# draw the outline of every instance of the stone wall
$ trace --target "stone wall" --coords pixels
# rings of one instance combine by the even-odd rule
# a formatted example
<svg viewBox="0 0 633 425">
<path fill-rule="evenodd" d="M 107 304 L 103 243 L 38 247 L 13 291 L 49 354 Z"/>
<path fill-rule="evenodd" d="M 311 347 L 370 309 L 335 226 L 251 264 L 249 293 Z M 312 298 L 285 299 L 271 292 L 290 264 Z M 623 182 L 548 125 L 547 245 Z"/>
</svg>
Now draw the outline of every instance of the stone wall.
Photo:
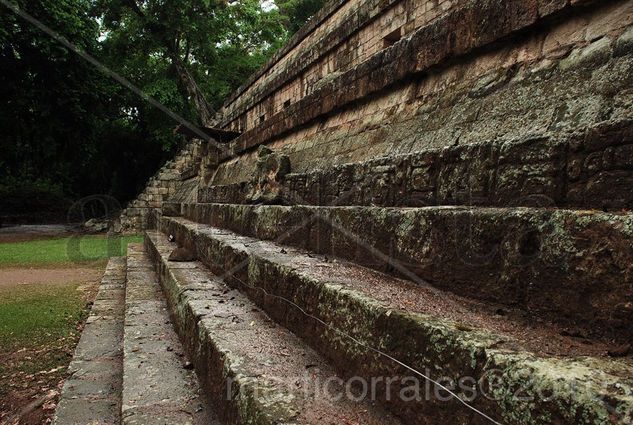
<svg viewBox="0 0 633 425">
<path fill-rule="evenodd" d="M 434 205 L 535 206 L 612 209 L 631 208 L 633 197 L 628 189 L 633 181 L 631 121 L 633 112 L 633 1 L 509 0 L 411 1 L 332 1 L 252 78 L 231 96 L 219 114 L 222 127 L 245 131 L 221 153 L 200 151 L 199 180 L 191 180 L 184 190 L 178 181 L 150 186 L 128 212 L 134 222 L 145 227 L 149 211 L 171 197 L 175 203 L 198 196 L 201 202 L 253 203 L 256 199 L 292 204 L 333 205 L 423 206 Z M 290 162 L 277 182 L 268 179 L 258 147 L 263 147 Z M 271 197 L 261 191 L 275 186 L 276 195 Z M 401 29 L 399 41 L 391 36 L 395 27 Z M 312 81 L 309 70 L 318 69 Z"/>
<path fill-rule="evenodd" d="M 300 99 L 281 110 L 271 115 L 243 133 L 231 146 L 231 154 L 226 155 L 210 181 L 211 186 L 240 184 L 251 180 L 257 161 L 256 146 L 263 144 L 289 156 L 293 173 L 310 173 L 340 165 L 449 147 L 539 139 L 562 140 L 600 125 L 618 125 L 631 119 L 632 107 L 633 60 L 631 56 L 633 1 L 590 2 L 492 1 L 453 2 L 433 19 L 421 21 L 407 36 L 392 46 L 387 46 L 361 63 L 351 63 L 345 72 L 330 72 L 326 83 L 300 95 Z M 253 93 L 271 90 L 278 94 L 277 85 L 263 81 L 238 93 L 225 110 L 226 125 L 236 122 L 229 106 L 266 98 Z M 396 4 L 388 3 L 387 11 L 397 11 Z"/>
<path fill-rule="evenodd" d="M 350 0 L 346 2 L 337 1 L 331 2 L 314 19 L 315 23 L 304 30 L 265 67 L 232 96 L 223 108 L 223 125 L 229 128 L 242 131 L 254 128 L 261 122 L 315 91 L 319 87 L 327 83 L 333 75 L 337 75 L 359 64 L 386 47 L 411 34 L 413 30 L 426 24 L 465 2 L 464 0 L 391 0 L 387 1 L 373 0 Z"/>
<path fill-rule="evenodd" d="M 286 174 L 283 183 L 284 190 L 282 203 L 306 205 L 370 205 L 388 207 L 415 207 L 439 205 L 473 205 L 511 207 L 517 206 L 595 208 L 612 210 L 633 208 L 633 197 L 629 189 L 633 184 L 633 120 L 623 120 L 616 123 L 608 122 L 563 137 L 545 136 L 528 136 L 514 140 L 484 140 L 477 143 L 429 149 L 329 167 L 308 172 Z M 201 187 L 198 197 L 200 202 L 228 203 L 248 203 L 246 197 L 252 182 Z"/>
</svg>

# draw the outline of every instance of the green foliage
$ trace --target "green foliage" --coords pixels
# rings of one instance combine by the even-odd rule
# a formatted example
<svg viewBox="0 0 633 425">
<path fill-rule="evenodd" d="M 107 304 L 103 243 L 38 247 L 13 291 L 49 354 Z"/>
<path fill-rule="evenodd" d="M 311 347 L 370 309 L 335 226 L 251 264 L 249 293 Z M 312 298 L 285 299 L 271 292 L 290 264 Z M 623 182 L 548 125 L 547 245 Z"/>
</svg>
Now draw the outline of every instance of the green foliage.
<svg viewBox="0 0 633 425">
<path fill-rule="evenodd" d="M 123 203 L 136 195 L 159 166 L 176 151 L 181 141 L 172 133 L 176 123 L 162 112 L 100 72 L 37 28 L 0 5 L 0 96 L 5 101 L 0 104 L 0 190 L 12 199 L 5 207 L 14 213 L 33 208 L 45 208 L 45 203 L 34 205 L 27 202 L 29 197 L 42 197 L 60 205 L 63 197 L 75 198 L 95 194 L 111 194 Z M 276 7 L 263 8 L 259 0 L 178 0 L 11 0 L 24 10 L 127 79 L 168 108 L 190 121 L 201 121 L 200 104 L 191 92 L 196 90 L 211 108 L 218 108 L 227 96 L 270 57 L 304 21 L 319 8 L 323 0 L 285 0 Z M 6 188 L 24 190 L 24 197 Z"/>
<path fill-rule="evenodd" d="M 258 0 L 241 0 L 230 3 L 214 0 L 194 0 L 173 2 L 164 0 L 154 0 L 139 2 L 128 0 L 97 0 L 93 13 L 99 18 L 104 36 L 102 43 L 104 56 L 112 67 L 127 76 L 144 90 L 187 118 L 195 118 L 195 111 L 186 100 L 188 96 L 174 68 L 172 55 L 177 54 L 191 73 L 210 104 L 217 109 L 228 94 L 235 89 L 252 73 L 279 47 L 284 43 L 288 35 L 284 25 L 285 20 L 276 9 L 264 11 Z"/>
<path fill-rule="evenodd" d="M 86 263 L 97 262 L 113 256 L 124 256 L 129 243 L 142 242 L 143 236 L 114 236 L 92 235 L 78 235 L 70 237 L 0 244 L 0 267 L 17 266 L 31 266 L 76 263 Z"/>
<path fill-rule="evenodd" d="M 102 83 L 91 67 L 76 55 L 68 51 L 38 29 L 5 9 L 0 15 L 0 27 L 4 29 L 0 35 L 0 97 L 4 100 L 0 115 L 0 147 L 3 153 L 0 165 L 0 178 L 6 182 L 9 176 L 17 176 L 34 181 L 44 177 L 60 186 L 67 194 L 76 189 L 73 175 L 84 170 L 94 152 L 93 144 L 77 142 L 95 138 L 96 117 L 103 113 L 105 106 L 99 98 Z M 55 30 L 63 34 L 83 49 L 92 50 L 96 45 L 97 24 L 85 13 L 88 2 L 64 0 L 54 1 L 36 1 L 18 1 L 23 10 L 38 16 Z"/>
<path fill-rule="evenodd" d="M 295 33 L 324 6 L 325 0 L 280 0 L 277 3 L 281 13 L 286 18 L 286 28 L 291 33 Z"/>
<path fill-rule="evenodd" d="M 34 211 L 39 212 L 46 212 L 49 218 L 62 218 L 71 203 L 64 192 L 61 184 L 45 179 L 38 178 L 32 179 L 23 179 L 12 177 L 7 177 L 0 182 L 0 199 L 2 199 L 2 203 L 0 203 L 0 215 L 20 215 L 29 214 Z M 43 217 L 43 221 L 47 221 L 47 217 Z"/>
<path fill-rule="evenodd" d="M 102 193 L 114 196 L 123 202 L 135 195 L 147 179 L 176 147 L 171 131 L 153 131 L 141 120 L 129 119 L 135 104 L 130 105 L 127 90 L 99 72 L 74 53 L 67 50 L 40 30 L 0 5 L 0 95 L 4 101 L 0 105 L 0 192 L 3 196 L 2 214 L 20 214 L 36 211 L 54 212 L 57 217 L 63 217 L 69 198 Z M 16 2 L 22 9 L 65 37 L 71 42 L 94 56 L 99 57 L 102 51 L 99 41 L 99 25 L 90 13 L 92 2 L 69 0 L 32 0 Z M 176 101 L 182 106 L 183 99 L 179 96 Z"/>
</svg>

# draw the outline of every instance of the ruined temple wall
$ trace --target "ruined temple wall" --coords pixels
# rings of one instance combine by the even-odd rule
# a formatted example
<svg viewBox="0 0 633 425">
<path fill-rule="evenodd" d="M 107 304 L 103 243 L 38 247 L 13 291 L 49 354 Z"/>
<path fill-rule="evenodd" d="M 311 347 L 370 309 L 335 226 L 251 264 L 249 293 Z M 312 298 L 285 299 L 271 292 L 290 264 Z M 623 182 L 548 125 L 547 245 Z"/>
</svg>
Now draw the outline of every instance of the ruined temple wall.
<svg viewBox="0 0 633 425">
<path fill-rule="evenodd" d="M 515 141 L 526 137 L 549 136 L 581 131 L 602 122 L 629 119 L 633 108 L 633 64 L 631 56 L 633 1 L 587 2 L 580 6 L 563 1 L 549 16 L 543 2 L 471 1 L 416 29 L 410 37 L 380 51 L 364 62 L 354 66 L 270 119 L 245 132 L 232 146 L 236 156 L 221 163 L 211 183 L 217 185 L 247 181 L 253 173 L 255 161 L 254 147 L 263 143 L 290 156 L 293 172 L 307 172 L 336 165 L 451 146 L 502 140 Z M 492 33 L 482 34 L 487 27 Z"/>
<path fill-rule="evenodd" d="M 346 71 L 364 61 L 381 50 L 408 35 L 414 30 L 444 14 L 465 1 L 461 0 L 341 0 L 328 3 L 308 31 L 301 32 L 297 40 L 292 40 L 289 46 L 277 55 L 258 73 L 230 98 L 221 111 L 223 115 L 222 126 L 229 129 L 242 131 L 254 128 L 263 121 L 309 94 L 326 82 L 331 76 Z"/>
</svg>

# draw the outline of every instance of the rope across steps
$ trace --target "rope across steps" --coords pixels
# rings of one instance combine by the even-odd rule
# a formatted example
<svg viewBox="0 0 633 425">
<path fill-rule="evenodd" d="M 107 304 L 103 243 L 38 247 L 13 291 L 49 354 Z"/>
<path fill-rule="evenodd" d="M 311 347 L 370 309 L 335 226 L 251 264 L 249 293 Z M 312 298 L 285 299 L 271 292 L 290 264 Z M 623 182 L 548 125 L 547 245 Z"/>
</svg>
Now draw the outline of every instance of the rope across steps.
<svg viewBox="0 0 633 425">
<path fill-rule="evenodd" d="M 531 315 L 583 330 L 592 337 L 624 343 L 633 337 L 633 297 L 633 247 L 630 242 L 633 232 L 633 215 L 629 213 L 606 213 L 599 211 L 528 208 L 457 207 L 392 208 L 376 207 L 340 207 L 216 204 L 180 204 L 168 211 L 197 223 L 211 225 L 258 239 L 270 241 L 345 260 L 423 285 L 430 284 L 438 288 L 471 298 L 523 310 Z"/>
<path fill-rule="evenodd" d="M 171 262 L 168 258 L 176 246 L 160 233 L 148 233 L 146 237 L 147 249 L 155 263 L 180 336 L 205 388 L 224 423 L 237 424 L 361 424 L 387 425 L 401 423 L 380 407 L 360 398 L 356 401 L 328 392 L 334 388 L 346 391 L 336 385 L 341 379 L 316 352 L 287 330 L 277 325 L 242 293 L 228 286 L 199 262 Z M 356 399 L 356 391 L 350 388 L 350 394 Z"/>
<path fill-rule="evenodd" d="M 611 417 L 617 423 L 626 423 L 631 417 L 632 402 L 631 396 L 633 369 L 629 361 L 606 358 L 598 343 L 587 345 L 559 335 L 542 324 L 538 326 L 514 318 L 490 314 L 476 305 L 363 267 L 290 247 L 247 237 L 181 218 L 165 217 L 161 229 L 196 254 L 200 260 L 232 286 L 243 291 L 276 321 L 291 330 L 327 358 L 337 370 L 366 379 L 381 377 L 426 376 L 444 381 L 470 383 L 475 392 L 466 405 L 463 399 L 449 396 L 417 399 L 386 399 L 384 381 L 378 390 L 387 406 L 408 423 L 436 423 L 443 420 L 452 423 L 491 423 L 479 411 L 501 423 L 608 423 Z M 397 392 L 409 383 L 396 380 L 396 385 L 390 380 L 390 389 Z M 463 396 L 466 389 L 457 387 Z"/>
</svg>

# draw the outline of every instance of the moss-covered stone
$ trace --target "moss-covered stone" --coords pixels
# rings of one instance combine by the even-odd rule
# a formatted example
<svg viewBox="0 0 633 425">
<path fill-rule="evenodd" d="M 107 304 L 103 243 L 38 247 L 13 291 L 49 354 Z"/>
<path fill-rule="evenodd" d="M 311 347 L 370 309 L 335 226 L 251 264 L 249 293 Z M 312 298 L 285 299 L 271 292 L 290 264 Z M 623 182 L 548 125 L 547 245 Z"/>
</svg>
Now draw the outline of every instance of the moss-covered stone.
<svg viewBox="0 0 633 425">
<path fill-rule="evenodd" d="M 551 319 L 588 328 L 593 332 L 622 340 L 629 338 L 631 330 L 626 324 L 629 310 L 621 305 L 631 296 L 633 249 L 630 244 L 633 226 L 633 218 L 627 214 L 535 208 L 494 208 L 440 207 L 414 208 L 275 206 L 261 206 L 206 204 L 186 204 L 184 217 L 244 235 L 339 257 L 369 268 L 397 275 L 421 284 L 429 282 L 436 286 L 459 294 L 519 307 L 534 312 L 541 312 Z"/>
<path fill-rule="evenodd" d="M 349 287 L 335 273 L 329 277 L 315 270 L 316 262 L 295 252 L 286 254 L 277 252 L 275 246 L 212 228 L 205 228 L 197 234 L 205 241 L 200 244 L 229 256 L 248 257 L 248 270 L 239 278 L 250 286 L 264 289 L 266 293 L 289 300 L 305 312 L 322 320 L 328 326 L 320 326 L 306 321 L 304 315 L 293 305 L 266 296 L 250 295 L 274 319 L 301 336 L 341 371 L 349 375 L 358 374 L 367 378 L 374 376 L 394 376 L 415 373 L 379 353 L 383 352 L 419 371 L 456 380 L 462 377 L 472 377 L 481 385 L 482 393 L 472 401 L 474 406 L 507 423 L 518 424 L 563 423 L 590 424 L 629 420 L 633 407 L 631 396 L 633 369 L 627 362 L 591 358 L 583 359 L 540 357 L 521 349 L 520 342 L 444 319 L 391 308 L 388 300 L 381 300 Z M 482 419 L 453 399 L 448 402 L 433 399 L 422 403 L 386 400 L 387 405 L 400 413 L 407 422 L 417 423 L 430 417 L 440 420 L 451 418 L 452 423 L 479 423 Z M 164 219 L 165 230 L 181 235 L 196 232 L 194 224 L 182 219 Z M 215 255 L 201 252 L 201 260 L 213 267 Z M 491 377 L 500 379 L 500 385 L 493 385 Z"/>
</svg>

